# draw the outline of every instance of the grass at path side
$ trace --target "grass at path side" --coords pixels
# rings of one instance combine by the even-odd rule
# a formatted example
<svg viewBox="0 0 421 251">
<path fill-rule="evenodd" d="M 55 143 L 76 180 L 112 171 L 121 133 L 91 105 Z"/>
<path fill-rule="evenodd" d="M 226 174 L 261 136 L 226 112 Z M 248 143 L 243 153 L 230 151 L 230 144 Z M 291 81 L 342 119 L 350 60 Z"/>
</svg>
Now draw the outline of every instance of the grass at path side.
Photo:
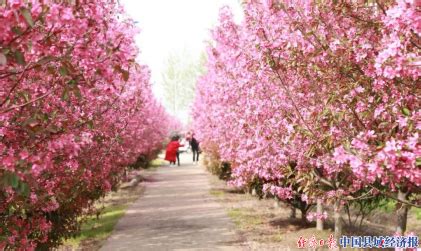
<svg viewBox="0 0 421 251">
<path fill-rule="evenodd" d="M 98 218 L 95 216 L 90 216 L 83 222 L 80 233 L 76 237 L 66 240 L 63 246 L 58 250 L 86 250 L 93 251 L 98 250 L 104 242 L 111 234 L 118 221 L 125 213 L 128 206 L 139 198 L 144 190 L 144 186 L 140 184 L 137 186 L 125 189 L 120 189 L 116 192 L 112 192 L 103 199 L 97 202 L 97 207 L 101 213 Z"/>
<path fill-rule="evenodd" d="M 86 221 L 82 226 L 80 234 L 77 237 L 67 240 L 65 244 L 76 248 L 84 241 L 89 240 L 92 242 L 99 242 L 106 239 L 110 235 L 119 219 L 124 215 L 127 205 L 112 205 L 105 208 L 103 212 L 99 217 L 93 216 L 89 217 Z"/>
</svg>

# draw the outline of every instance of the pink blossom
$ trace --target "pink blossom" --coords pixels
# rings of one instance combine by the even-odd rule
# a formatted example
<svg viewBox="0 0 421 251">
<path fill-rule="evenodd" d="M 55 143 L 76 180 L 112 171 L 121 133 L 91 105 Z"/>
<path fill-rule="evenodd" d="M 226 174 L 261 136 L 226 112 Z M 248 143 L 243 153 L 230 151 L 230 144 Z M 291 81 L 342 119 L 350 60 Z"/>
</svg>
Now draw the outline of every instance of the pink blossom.
<svg viewBox="0 0 421 251">
<path fill-rule="evenodd" d="M 136 27 L 117 2 L 100 0 L 95 2 L 77 5 L 60 2 L 12 0 L 1 7 L 0 42 L 8 46 L 7 64 L 0 66 L 0 75 L 4 76 L 0 82 L 0 173 L 11 175 L 10 184 L 4 188 L 0 196 L 3 208 L 15 207 L 21 209 L 6 216 L 3 229 L 13 229 L 18 225 L 24 227 L 15 233 L 1 233 L 13 243 L 12 250 L 33 250 L 39 243 L 46 242 L 51 231 L 61 231 L 68 226 L 53 229 L 56 224 L 47 221 L 47 212 L 75 212 L 73 219 L 66 223 L 73 227 L 94 201 L 104 195 L 114 186 L 118 184 L 126 167 L 142 155 L 149 159 L 160 149 L 169 132 L 180 127 L 179 122 L 170 116 L 152 94 L 149 69 L 138 60 L 139 51 L 135 43 Z M 16 218 L 23 209 L 28 216 L 20 220 Z M 27 31 L 21 36 L 17 33 L 16 26 Z M 24 103 L 37 97 L 43 97 L 35 102 Z M 14 52 L 23 54 L 21 58 L 16 59 Z M 22 10 L 28 11 L 23 18 Z"/>
</svg>

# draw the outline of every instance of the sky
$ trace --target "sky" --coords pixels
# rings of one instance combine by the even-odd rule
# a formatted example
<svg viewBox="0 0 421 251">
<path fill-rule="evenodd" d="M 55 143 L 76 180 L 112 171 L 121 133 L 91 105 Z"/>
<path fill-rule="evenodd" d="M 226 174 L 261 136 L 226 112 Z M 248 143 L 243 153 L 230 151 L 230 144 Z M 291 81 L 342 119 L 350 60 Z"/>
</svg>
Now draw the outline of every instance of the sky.
<svg viewBox="0 0 421 251">
<path fill-rule="evenodd" d="M 236 20 L 241 21 L 242 15 L 240 0 L 121 0 L 127 12 L 136 22 L 141 31 L 137 37 L 136 42 L 141 51 L 139 60 L 143 64 L 147 64 L 151 69 L 153 88 L 155 94 L 160 101 L 162 101 L 163 95 L 163 91 L 159 84 L 162 78 L 162 75 L 165 70 L 165 64 L 170 54 L 180 54 L 185 50 L 194 57 L 204 51 L 206 46 L 205 41 L 210 39 L 210 30 L 218 21 L 218 13 L 220 8 L 226 5 L 231 7 L 234 13 Z"/>
</svg>

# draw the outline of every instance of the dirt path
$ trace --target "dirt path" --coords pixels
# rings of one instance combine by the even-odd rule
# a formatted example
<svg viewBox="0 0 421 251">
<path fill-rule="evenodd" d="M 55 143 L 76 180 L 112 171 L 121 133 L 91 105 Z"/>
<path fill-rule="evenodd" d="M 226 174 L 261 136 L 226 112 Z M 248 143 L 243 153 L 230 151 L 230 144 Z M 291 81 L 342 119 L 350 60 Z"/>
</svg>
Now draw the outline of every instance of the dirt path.
<svg viewBox="0 0 421 251">
<path fill-rule="evenodd" d="M 164 250 L 243 250 L 240 239 L 235 233 L 233 224 L 222 207 L 209 193 L 210 187 L 208 177 L 203 168 L 192 164 L 191 155 L 183 154 L 180 167 L 168 166 L 162 166 L 145 182 L 146 190 L 143 196 L 138 199 L 128 210 L 125 216 L 118 222 L 113 233 L 100 250 L 151 250 L 157 251 Z"/>
</svg>

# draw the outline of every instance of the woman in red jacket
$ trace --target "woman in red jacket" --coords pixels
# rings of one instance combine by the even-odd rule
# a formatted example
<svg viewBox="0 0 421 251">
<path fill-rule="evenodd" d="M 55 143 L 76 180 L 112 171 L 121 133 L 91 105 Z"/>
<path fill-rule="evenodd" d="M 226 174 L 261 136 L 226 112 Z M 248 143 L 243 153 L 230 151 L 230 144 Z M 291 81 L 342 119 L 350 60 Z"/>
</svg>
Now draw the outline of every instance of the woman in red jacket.
<svg viewBox="0 0 421 251">
<path fill-rule="evenodd" d="M 170 163 L 175 165 L 177 159 L 178 163 L 178 166 L 180 166 L 179 156 L 177 152 L 178 152 L 178 148 L 184 146 L 179 143 L 179 138 L 178 136 L 174 136 L 171 141 L 167 146 L 166 151 L 165 160 L 169 161 Z"/>
</svg>

